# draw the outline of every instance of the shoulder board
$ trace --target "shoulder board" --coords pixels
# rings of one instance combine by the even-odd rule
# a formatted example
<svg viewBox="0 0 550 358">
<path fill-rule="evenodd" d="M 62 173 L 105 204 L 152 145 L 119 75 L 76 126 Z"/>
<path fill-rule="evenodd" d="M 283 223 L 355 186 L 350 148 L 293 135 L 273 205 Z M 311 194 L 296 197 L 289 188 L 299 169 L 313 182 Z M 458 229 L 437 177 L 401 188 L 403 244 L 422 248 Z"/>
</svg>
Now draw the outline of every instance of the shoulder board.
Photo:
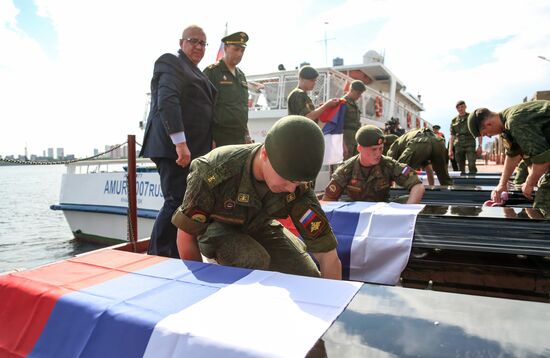
<svg viewBox="0 0 550 358">
<path fill-rule="evenodd" d="M 207 169 L 205 171 L 203 175 L 210 188 L 212 188 L 232 177 L 241 173 L 242 171 L 243 165 L 251 151 L 247 150 L 249 146 L 243 146 L 240 148 L 235 148 L 232 146 L 227 146 L 218 148 L 212 151 L 207 155 L 208 161 Z"/>
</svg>

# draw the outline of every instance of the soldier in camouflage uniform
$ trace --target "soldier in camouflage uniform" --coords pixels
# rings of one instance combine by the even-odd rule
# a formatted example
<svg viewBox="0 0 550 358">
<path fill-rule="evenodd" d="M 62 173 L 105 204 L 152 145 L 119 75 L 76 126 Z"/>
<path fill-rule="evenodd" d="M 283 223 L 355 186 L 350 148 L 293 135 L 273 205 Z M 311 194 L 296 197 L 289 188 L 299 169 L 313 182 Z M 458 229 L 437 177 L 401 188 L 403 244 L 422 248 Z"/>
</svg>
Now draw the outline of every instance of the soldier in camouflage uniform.
<svg viewBox="0 0 550 358">
<path fill-rule="evenodd" d="M 528 165 L 524 159 L 522 159 L 515 170 L 515 174 L 514 183 L 516 185 L 520 185 L 524 183 L 529 173 L 528 172 Z"/>
<path fill-rule="evenodd" d="M 424 193 L 424 188 L 416 174 L 409 166 L 399 163 L 389 157 L 381 156 L 384 145 L 384 135 L 382 130 L 372 125 L 366 125 L 359 129 L 356 136 L 359 154 L 347 160 L 337 169 L 325 190 L 323 200 L 332 201 L 337 201 L 345 191 L 352 201 L 369 201 L 373 202 L 388 201 L 390 188 L 393 182 L 408 189 L 410 194 L 406 203 L 419 203 Z"/>
<path fill-rule="evenodd" d="M 387 153 L 392 144 L 397 140 L 398 136 L 394 134 L 385 134 L 384 146 L 383 151 L 383 155 L 387 156 Z"/>
<path fill-rule="evenodd" d="M 328 101 L 316 109 L 311 99 L 306 92 L 313 90 L 319 74 L 312 66 L 305 66 L 300 69 L 298 87 L 291 91 L 287 98 L 288 110 L 288 115 L 297 115 L 304 116 L 313 120 L 317 123 L 318 119 L 325 109 L 337 106 L 340 102 L 340 99 L 335 98 Z"/>
<path fill-rule="evenodd" d="M 436 172 L 440 185 L 452 185 L 453 183 L 449 175 L 447 167 L 447 151 L 445 147 L 445 141 L 443 138 L 436 136 L 432 130 L 427 128 L 418 129 L 412 130 L 398 138 L 390 148 L 387 155 L 401 163 L 407 164 L 415 169 L 425 169 L 428 177 L 429 186 L 434 184 L 433 170 Z"/>
<path fill-rule="evenodd" d="M 501 203 L 501 193 L 508 190 L 508 180 L 522 158 L 530 162 L 530 171 L 525 181 L 522 185 L 522 192 L 528 199 L 532 199 L 534 187 L 538 187 L 533 207 L 540 209 L 545 216 L 550 216 L 550 100 L 539 100 L 519 104 L 508 108 L 499 113 L 493 112 L 486 108 L 480 108 L 471 113 L 468 119 L 468 126 L 473 136 L 485 135 L 490 136 L 500 134 L 506 149 L 506 156 L 504 166 L 499 183 L 492 193 L 492 200 L 497 203 Z"/>
<path fill-rule="evenodd" d="M 207 76 L 218 91 L 214 111 L 213 138 L 216 146 L 236 144 L 252 143 L 247 126 L 248 120 L 248 85 L 245 75 L 237 66 L 240 62 L 244 54 L 246 48 L 246 44 L 249 38 L 247 34 L 243 32 L 237 32 L 222 38 L 224 49 L 224 56 L 218 62 L 207 67 L 203 72 Z"/>
<path fill-rule="evenodd" d="M 471 134 L 468 129 L 467 119 L 469 114 L 466 110 L 466 105 L 464 101 L 457 101 L 456 108 L 459 113 L 457 117 L 453 118 L 451 123 L 448 155 L 451 160 L 456 160 L 459 169 L 463 175 L 467 173 L 465 167 L 467 159 L 468 163 L 469 174 L 477 174 L 476 159 L 476 155 L 480 155 L 482 151 L 482 137 L 478 137 L 479 144 L 476 151 L 475 138 Z"/>
<path fill-rule="evenodd" d="M 351 83 L 350 89 L 346 95 L 343 98 L 346 104 L 346 110 L 344 118 L 343 136 L 344 144 L 344 160 L 349 158 L 358 154 L 357 149 L 357 143 L 355 139 L 356 134 L 361 125 L 360 118 L 361 112 L 359 109 L 356 101 L 361 98 L 362 93 L 367 89 L 363 82 L 359 80 L 356 80 Z"/>
<path fill-rule="evenodd" d="M 321 130 L 309 119 L 299 116 L 287 116 L 277 121 L 267 133 L 265 144 L 251 144 L 218 148 L 192 162 L 186 194 L 182 204 L 174 214 L 172 221 L 178 228 L 178 250 L 183 259 L 201 260 L 201 253 L 223 265 L 270 270 L 301 275 L 341 279 L 341 264 L 336 252 L 337 242 L 326 217 L 314 192 L 308 183 L 316 177 L 321 167 L 324 153 L 324 140 Z M 305 241 L 300 240 L 274 219 L 289 217 Z M 311 252 L 320 264 L 320 271 L 307 251 Z"/>
</svg>

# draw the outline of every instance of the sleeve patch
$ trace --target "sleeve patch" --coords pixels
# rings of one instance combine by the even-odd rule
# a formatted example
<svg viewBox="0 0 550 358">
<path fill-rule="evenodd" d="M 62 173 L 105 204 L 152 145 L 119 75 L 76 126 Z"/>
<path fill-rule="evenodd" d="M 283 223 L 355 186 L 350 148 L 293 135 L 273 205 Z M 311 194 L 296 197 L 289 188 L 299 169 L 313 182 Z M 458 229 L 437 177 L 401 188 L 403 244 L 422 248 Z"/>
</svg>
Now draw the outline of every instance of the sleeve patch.
<svg viewBox="0 0 550 358">
<path fill-rule="evenodd" d="M 407 166 L 404 168 L 403 169 L 401 173 L 402 175 L 407 176 L 409 175 L 411 171 L 411 167 Z"/>
<path fill-rule="evenodd" d="M 312 238 L 316 238 L 319 234 L 323 232 L 326 224 L 325 220 L 321 217 L 314 211 L 312 209 L 308 209 L 302 216 L 299 221 L 306 233 L 312 237 Z"/>
</svg>

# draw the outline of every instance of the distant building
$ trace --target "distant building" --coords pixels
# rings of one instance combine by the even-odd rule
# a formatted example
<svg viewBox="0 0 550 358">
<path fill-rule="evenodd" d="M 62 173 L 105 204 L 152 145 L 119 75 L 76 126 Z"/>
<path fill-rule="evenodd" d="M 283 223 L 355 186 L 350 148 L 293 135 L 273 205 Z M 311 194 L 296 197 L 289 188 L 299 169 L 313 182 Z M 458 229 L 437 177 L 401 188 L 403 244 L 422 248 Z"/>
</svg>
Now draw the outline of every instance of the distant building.
<svg viewBox="0 0 550 358">
<path fill-rule="evenodd" d="M 63 159 L 64 157 L 64 148 L 56 148 L 56 155 L 57 159 Z"/>
<path fill-rule="evenodd" d="M 53 159 L 54 157 L 54 148 L 48 148 L 47 151 L 47 157 Z"/>
<path fill-rule="evenodd" d="M 99 154 L 99 150 L 96 148 L 94 148 L 93 151 L 93 155 L 95 156 Z"/>
<path fill-rule="evenodd" d="M 73 160 L 75 159 L 75 155 L 73 154 L 68 154 L 64 156 L 64 159 L 67 160 Z"/>
</svg>

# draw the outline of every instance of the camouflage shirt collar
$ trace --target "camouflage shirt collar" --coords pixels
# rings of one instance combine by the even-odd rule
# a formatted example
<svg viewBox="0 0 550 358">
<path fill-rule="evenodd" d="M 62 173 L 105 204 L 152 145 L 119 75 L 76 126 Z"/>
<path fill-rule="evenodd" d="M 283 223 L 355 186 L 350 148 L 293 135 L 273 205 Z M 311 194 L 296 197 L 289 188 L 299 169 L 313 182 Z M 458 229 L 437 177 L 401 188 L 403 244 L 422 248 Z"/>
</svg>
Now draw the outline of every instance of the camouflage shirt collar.
<svg viewBox="0 0 550 358">
<path fill-rule="evenodd" d="M 261 186 L 262 183 L 258 183 L 255 185 L 256 180 L 253 175 L 252 164 L 253 166 L 253 159 L 260 149 L 263 144 L 259 143 L 254 147 L 253 147 L 249 156 L 243 165 L 242 170 L 242 174 L 240 183 L 238 191 L 237 200 L 240 205 L 246 206 L 261 207 L 261 201 L 257 186 Z"/>
</svg>

